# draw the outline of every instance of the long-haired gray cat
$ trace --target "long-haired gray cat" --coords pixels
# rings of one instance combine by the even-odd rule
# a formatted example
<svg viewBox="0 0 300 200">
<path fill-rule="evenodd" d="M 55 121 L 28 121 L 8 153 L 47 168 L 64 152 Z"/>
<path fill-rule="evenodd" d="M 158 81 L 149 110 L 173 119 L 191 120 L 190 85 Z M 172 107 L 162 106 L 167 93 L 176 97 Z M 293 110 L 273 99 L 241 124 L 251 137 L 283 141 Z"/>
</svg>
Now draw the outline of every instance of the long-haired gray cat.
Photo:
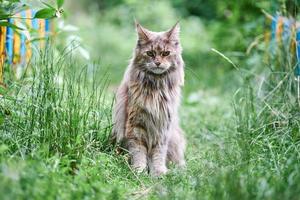
<svg viewBox="0 0 300 200">
<path fill-rule="evenodd" d="M 181 166 L 185 165 L 184 155 L 185 145 L 185 140 L 182 131 L 179 126 L 178 109 L 180 103 L 181 89 L 184 83 L 184 63 L 181 55 L 182 51 L 179 38 L 179 34 L 180 28 L 178 23 L 168 31 L 164 32 L 153 32 L 143 28 L 140 24 L 136 23 L 136 28 L 138 36 L 137 44 L 130 63 L 125 73 L 123 80 L 116 93 L 116 102 L 113 113 L 113 119 L 114 125 L 112 133 L 113 139 L 123 144 L 125 148 L 129 151 L 131 164 L 133 168 L 139 172 L 149 169 L 150 173 L 155 176 L 159 176 L 167 172 L 166 164 L 172 162 Z"/>
</svg>

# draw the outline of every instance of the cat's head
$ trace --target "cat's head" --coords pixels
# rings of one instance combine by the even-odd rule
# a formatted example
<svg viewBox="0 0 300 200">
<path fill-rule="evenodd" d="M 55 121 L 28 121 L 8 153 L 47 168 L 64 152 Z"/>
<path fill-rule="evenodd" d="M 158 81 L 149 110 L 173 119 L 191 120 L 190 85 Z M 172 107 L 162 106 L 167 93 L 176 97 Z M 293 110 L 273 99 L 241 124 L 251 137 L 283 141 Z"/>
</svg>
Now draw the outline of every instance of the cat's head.
<svg viewBox="0 0 300 200">
<path fill-rule="evenodd" d="M 136 28 L 138 39 L 136 48 L 135 53 L 135 65 L 145 71 L 149 73 L 155 74 L 159 75 L 175 69 L 181 57 L 181 47 L 179 39 L 179 32 L 180 30 L 179 23 L 176 23 L 172 28 L 167 31 L 163 32 L 155 32 L 148 30 L 140 25 L 139 23 L 136 23 Z"/>
</svg>

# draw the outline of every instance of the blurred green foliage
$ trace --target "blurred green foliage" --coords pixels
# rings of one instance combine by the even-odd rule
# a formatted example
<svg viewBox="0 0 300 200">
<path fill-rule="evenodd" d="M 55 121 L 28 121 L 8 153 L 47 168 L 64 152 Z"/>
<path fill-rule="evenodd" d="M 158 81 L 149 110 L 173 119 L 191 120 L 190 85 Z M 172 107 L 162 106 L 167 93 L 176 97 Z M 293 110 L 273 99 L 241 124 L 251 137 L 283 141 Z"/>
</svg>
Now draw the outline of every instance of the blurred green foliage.
<svg viewBox="0 0 300 200">
<path fill-rule="evenodd" d="M 210 85 L 218 84 L 227 72 L 234 68 L 209 49 L 213 48 L 217 49 L 231 58 L 234 62 L 238 62 L 244 65 L 243 61 L 248 47 L 253 41 L 255 37 L 263 33 L 264 17 L 261 10 L 263 9 L 273 13 L 272 7 L 278 7 L 278 2 L 274 0 L 267 0 L 255 1 L 251 0 L 215 1 L 210 1 L 202 0 L 198 1 L 178 0 L 146 1 L 130 0 L 99 0 L 79 0 L 77 5 L 69 3 L 66 7 L 75 14 L 67 20 L 71 23 L 81 27 L 81 35 L 85 44 L 88 48 L 93 60 L 100 60 L 103 66 L 109 67 L 111 73 L 111 77 L 114 83 L 119 82 L 131 56 L 131 52 L 135 45 L 136 38 L 134 24 L 134 18 L 147 28 L 154 31 L 162 31 L 168 29 L 178 20 L 180 20 L 181 30 L 181 39 L 184 51 L 183 54 L 187 69 L 187 73 L 191 75 L 192 79 L 196 79 L 200 80 L 204 77 L 211 77 L 206 82 Z M 198 80 L 193 84 L 199 84 Z"/>
</svg>

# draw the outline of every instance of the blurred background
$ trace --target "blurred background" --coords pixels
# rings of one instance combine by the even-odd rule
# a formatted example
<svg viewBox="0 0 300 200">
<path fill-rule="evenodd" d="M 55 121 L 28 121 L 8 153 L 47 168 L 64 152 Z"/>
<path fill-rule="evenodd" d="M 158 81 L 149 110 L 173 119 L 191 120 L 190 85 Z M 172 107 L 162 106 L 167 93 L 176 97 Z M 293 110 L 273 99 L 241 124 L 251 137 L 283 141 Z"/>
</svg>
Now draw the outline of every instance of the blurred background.
<svg viewBox="0 0 300 200">
<path fill-rule="evenodd" d="M 134 19 L 137 19 L 142 25 L 151 30 L 156 31 L 162 31 L 168 29 L 179 20 L 181 27 L 181 40 L 184 51 L 183 55 L 186 66 L 186 75 L 188 82 L 186 92 L 189 88 L 202 87 L 221 87 L 221 90 L 234 87 L 232 83 L 236 77 L 232 77 L 233 66 L 211 50 L 213 48 L 218 50 L 231 59 L 234 63 L 238 63 L 242 67 L 250 67 L 255 63 L 255 59 L 262 59 L 253 53 L 251 59 L 245 60 L 247 49 L 257 36 L 261 39 L 264 29 L 264 23 L 265 17 L 262 10 L 272 13 L 282 4 L 278 1 L 266 0 L 255 1 L 249 0 L 216 1 L 212 0 L 164 0 L 158 1 L 146 0 L 142 1 L 134 0 L 77 0 L 76 3 L 69 1 L 65 1 L 65 8 L 67 17 L 64 23 L 75 26 L 79 29 L 75 33 L 79 35 L 81 43 L 85 48 L 89 54 L 89 60 L 98 61 L 103 67 L 107 67 L 113 84 L 119 83 L 130 58 L 136 42 L 136 36 L 134 24 Z M 69 33 L 68 37 L 73 35 Z M 230 80 L 230 84 L 226 83 Z"/>
<path fill-rule="evenodd" d="M 63 15 L 57 19 L 53 19 L 55 34 L 53 46 L 56 50 L 57 55 L 61 54 L 65 48 L 73 49 L 78 54 L 74 58 L 83 66 L 97 63 L 108 72 L 111 85 L 115 85 L 119 83 L 131 57 L 136 41 L 136 36 L 134 24 L 136 18 L 143 26 L 154 31 L 164 31 L 173 26 L 176 22 L 180 20 L 181 32 L 181 41 L 183 48 L 183 57 L 186 64 L 186 78 L 187 82 L 186 93 L 198 87 L 207 88 L 218 88 L 222 91 L 228 89 L 236 89 L 240 77 L 236 75 L 233 62 L 239 67 L 245 70 L 254 70 L 262 71 L 266 68 L 257 65 L 267 64 L 262 62 L 268 45 L 265 33 L 270 32 L 271 24 L 267 22 L 266 13 L 274 16 L 278 14 L 284 16 L 297 18 L 297 8 L 298 2 L 294 0 L 262 0 L 258 1 L 250 0 L 215 1 L 211 0 L 146 0 L 142 1 L 134 0 L 79 0 L 75 1 L 52 0 L 47 1 L 27 0 L 26 4 L 33 8 L 50 8 L 58 2 L 63 2 Z M 232 61 L 225 60 L 224 56 Z M 19 0 L 15 2 L 24 2 Z"/>
</svg>

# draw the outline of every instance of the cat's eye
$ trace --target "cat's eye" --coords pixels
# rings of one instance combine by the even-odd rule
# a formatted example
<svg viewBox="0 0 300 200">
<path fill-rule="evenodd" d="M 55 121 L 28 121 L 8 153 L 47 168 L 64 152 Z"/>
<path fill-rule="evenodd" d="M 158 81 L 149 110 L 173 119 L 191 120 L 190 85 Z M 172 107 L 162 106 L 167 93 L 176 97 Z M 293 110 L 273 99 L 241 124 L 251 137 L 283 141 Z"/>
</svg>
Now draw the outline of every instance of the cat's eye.
<svg viewBox="0 0 300 200">
<path fill-rule="evenodd" d="M 160 54 L 163 56 L 169 56 L 170 55 L 170 51 L 164 51 Z"/>
<path fill-rule="evenodd" d="M 155 52 L 153 51 L 147 51 L 146 54 L 151 57 L 155 57 Z"/>
</svg>

